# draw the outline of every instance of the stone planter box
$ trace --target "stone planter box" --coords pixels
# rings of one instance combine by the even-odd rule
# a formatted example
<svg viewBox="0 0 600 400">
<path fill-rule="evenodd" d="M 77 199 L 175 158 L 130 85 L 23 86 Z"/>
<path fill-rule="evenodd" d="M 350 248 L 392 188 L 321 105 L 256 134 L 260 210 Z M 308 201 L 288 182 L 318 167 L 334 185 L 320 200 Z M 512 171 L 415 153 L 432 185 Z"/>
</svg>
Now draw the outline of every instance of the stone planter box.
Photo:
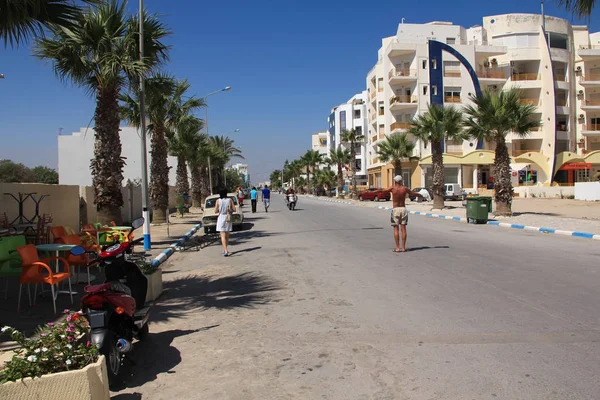
<svg viewBox="0 0 600 400">
<path fill-rule="evenodd" d="M 150 275 L 145 275 L 148 280 L 148 285 L 146 298 L 146 302 L 153 301 L 157 299 L 161 294 L 163 289 L 162 276 L 162 272 L 160 268 Z"/>
<path fill-rule="evenodd" d="M 26 378 L 21 381 L 4 383 L 0 385 L 0 399 L 27 400 L 36 400 L 40 399 L 51 400 L 108 400 L 110 397 L 106 365 L 104 356 L 101 354 L 97 362 L 79 370 L 61 372 L 47 375 L 37 378 Z"/>
</svg>

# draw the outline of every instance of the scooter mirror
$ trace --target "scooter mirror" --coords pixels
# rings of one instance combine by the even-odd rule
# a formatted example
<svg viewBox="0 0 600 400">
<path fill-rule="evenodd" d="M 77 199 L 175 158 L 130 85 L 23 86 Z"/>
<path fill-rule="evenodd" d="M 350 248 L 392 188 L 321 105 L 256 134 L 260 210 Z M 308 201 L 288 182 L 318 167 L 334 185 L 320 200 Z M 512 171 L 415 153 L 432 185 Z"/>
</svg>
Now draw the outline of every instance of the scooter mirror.
<svg viewBox="0 0 600 400">
<path fill-rule="evenodd" d="M 144 218 L 142 217 L 139 218 L 134 220 L 131 225 L 133 229 L 136 229 L 140 227 L 144 224 Z"/>
<path fill-rule="evenodd" d="M 77 256 L 85 254 L 86 251 L 85 251 L 84 247 L 80 246 L 77 246 L 70 250 L 70 253 L 73 255 Z"/>
</svg>

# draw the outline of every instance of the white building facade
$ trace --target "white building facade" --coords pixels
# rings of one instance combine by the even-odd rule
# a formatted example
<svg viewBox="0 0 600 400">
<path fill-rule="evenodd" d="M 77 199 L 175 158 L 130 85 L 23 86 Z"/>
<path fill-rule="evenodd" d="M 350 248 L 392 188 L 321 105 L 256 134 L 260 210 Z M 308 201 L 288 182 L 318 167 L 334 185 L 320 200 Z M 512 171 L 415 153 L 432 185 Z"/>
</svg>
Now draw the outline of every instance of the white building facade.
<svg viewBox="0 0 600 400">
<path fill-rule="evenodd" d="M 328 132 L 326 153 L 329 154 L 332 149 L 336 149 L 340 146 L 349 150 L 350 148 L 350 143 L 342 142 L 341 137 L 341 133 L 345 130 L 350 130 L 355 129 L 358 135 L 364 135 L 363 141 L 359 143 L 355 143 L 355 150 L 356 154 L 355 161 L 356 180 L 358 185 L 363 185 L 367 183 L 366 135 L 367 129 L 367 92 L 364 91 L 352 97 L 348 102 L 333 108 L 328 118 Z M 348 175 L 346 184 L 350 182 L 351 179 Z"/>
<path fill-rule="evenodd" d="M 75 132 L 71 135 L 58 135 L 58 162 L 59 184 L 85 186 L 92 186 L 92 176 L 90 168 L 90 163 L 93 158 L 95 136 L 93 129 L 81 128 L 80 132 Z M 122 150 L 121 156 L 125 158 L 125 165 L 123 169 L 124 180 L 123 185 L 129 180 L 135 182 L 141 182 L 141 141 L 138 130 L 133 127 L 120 127 L 120 135 Z M 169 174 L 169 186 L 175 186 L 177 158 L 168 156 Z M 147 144 L 148 176 L 150 178 L 150 142 L 148 139 Z"/>
<path fill-rule="evenodd" d="M 427 110 L 431 93 L 443 92 L 444 106 L 463 107 L 471 103 L 470 96 L 475 93 L 475 87 L 466 67 L 451 54 L 443 52 L 442 65 L 435 65 L 429 58 L 429 40 L 435 40 L 449 45 L 465 57 L 477 75 L 482 90 L 489 89 L 495 91 L 516 87 L 522 90 L 522 102 L 537 106 L 535 117 L 542 122 L 542 127 L 524 138 L 512 134 L 507 137 L 509 151 L 513 159 L 514 184 L 549 184 L 554 180 L 565 184 L 578 177 L 569 172 L 580 163 L 589 169 L 598 168 L 595 151 L 600 149 L 600 46 L 594 47 L 600 37 L 596 34 L 589 35 L 586 27 L 569 25 L 568 20 L 531 14 L 508 14 L 483 18 L 483 25 L 467 29 L 447 22 L 435 22 L 424 24 L 399 24 L 396 36 L 382 39 L 377 63 L 367 75 L 366 81 L 368 101 L 367 157 L 370 187 L 391 187 L 393 171 L 390 164 L 384 165 L 377 157 L 377 145 L 391 133 L 407 133 L 413 118 Z M 473 139 L 459 142 L 446 141 L 444 158 L 447 183 L 458 183 L 474 192 L 492 181 L 495 143 L 477 144 Z M 420 161 L 403 165 L 405 182 L 414 187 L 431 185 L 431 149 L 409 136 L 417 144 L 414 154 Z M 430 68 L 443 70 L 443 88 L 429 83 Z"/>
</svg>

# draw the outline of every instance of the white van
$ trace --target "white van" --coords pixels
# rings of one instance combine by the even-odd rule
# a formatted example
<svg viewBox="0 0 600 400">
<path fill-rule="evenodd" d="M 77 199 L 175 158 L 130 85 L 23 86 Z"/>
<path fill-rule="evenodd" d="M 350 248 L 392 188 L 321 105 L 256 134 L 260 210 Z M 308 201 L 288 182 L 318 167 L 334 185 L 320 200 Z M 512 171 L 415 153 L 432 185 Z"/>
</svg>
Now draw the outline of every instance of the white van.
<svg viewBox="0 0 600 400">
<path fill-rule="evenodd" d="M 462 189 L 460 185 L 455 183 L 450 183 L 452 184 L 445 184 L 444 199 L 447 200 L 461 200 L 462 198 Z"/>
</svg>

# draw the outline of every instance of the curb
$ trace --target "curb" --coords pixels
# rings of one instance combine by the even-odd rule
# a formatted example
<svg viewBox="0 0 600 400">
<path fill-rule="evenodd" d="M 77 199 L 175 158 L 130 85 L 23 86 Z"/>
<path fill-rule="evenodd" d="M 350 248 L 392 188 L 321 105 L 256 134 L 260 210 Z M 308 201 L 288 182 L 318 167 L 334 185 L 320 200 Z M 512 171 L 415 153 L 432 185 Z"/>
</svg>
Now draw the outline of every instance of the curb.
<svg viewBox="0 0 600 400">
<path fill-rule="evenodd" d="M 505 223 L 494 221 L 487 221 L 487 225 L 523 230 L 534 231 L 549 234 L 553 234 L 588 239 L 600 240 L 600 234 L 594 234 L 585 232 L 560 230 L 552 228 L 528 226 L 519 224 Z M 464 218 L 456 216 L 449 216 L 432 213 L 416 211 L 409 211 L 409 214 L 418 215 L 434 218 L 457 221 L 467 223 L 467 218 Z M 348 204 L 355 204 L 352 202 L 343 201 L 339 200 L 321 199 L 315 196 L 307 196 L 320 201 L 337 202 Z M 392 207 L 377 206 L 377 209 L 392 211 Z"/>
<path fill-rule="evenodd" d="M 176 248 L 181 246 L 185 242 L 192 236 L 196 233 L 201 226 L 201 224 L 197 224 L 187 233 L 183 236 L 175 243 L 170 246 L 155 258 L 152 262 L 152 267 L 157 267 L 161 265 L 165 261 L 174 253 Z"/>
</svg>

